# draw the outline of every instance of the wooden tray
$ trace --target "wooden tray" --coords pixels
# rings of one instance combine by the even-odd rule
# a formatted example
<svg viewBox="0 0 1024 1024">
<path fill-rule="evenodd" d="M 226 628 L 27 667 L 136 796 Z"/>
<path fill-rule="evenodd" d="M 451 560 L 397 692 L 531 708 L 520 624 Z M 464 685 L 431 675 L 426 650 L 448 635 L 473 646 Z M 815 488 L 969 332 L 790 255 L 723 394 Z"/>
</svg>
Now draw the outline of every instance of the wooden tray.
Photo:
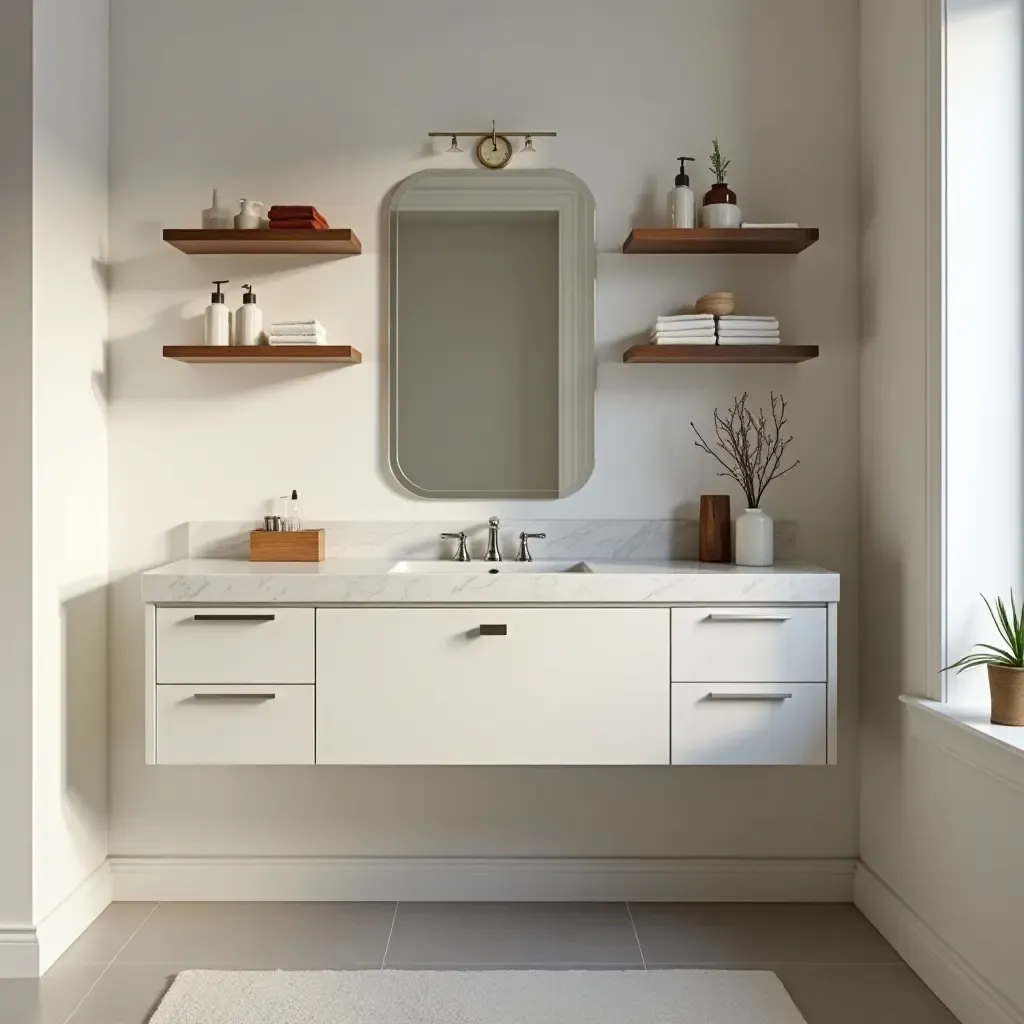
<svg viewBox="0 0 1024 1024">
<path fill-rule="evenodd" d="M 250 561 L 267 562 L 320 562 L 325 560 L 325 529 L 314 530 L 280 531 L 254 530 L 250 532 Z"/>
</svg>

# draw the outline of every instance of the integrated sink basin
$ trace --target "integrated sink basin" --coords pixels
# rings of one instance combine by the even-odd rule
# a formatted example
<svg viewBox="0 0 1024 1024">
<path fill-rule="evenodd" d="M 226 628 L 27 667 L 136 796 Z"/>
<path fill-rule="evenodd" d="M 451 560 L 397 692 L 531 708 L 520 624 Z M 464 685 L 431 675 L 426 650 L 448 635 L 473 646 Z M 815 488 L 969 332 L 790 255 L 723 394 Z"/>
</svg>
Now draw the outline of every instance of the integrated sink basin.
<svg viewBox="0 0 1024 1024">
<path fill-rule="evenodd" d="M 493 575 L 518 574 L 585 573 L 592 571 L 584 561 L 562 561 L 539 560 L 530 562 L 514 562 L 510 561 L 494 562 L 481 561 L 461 562 L 449 560 L 404 560 L 398 562 L 389 570 L 387 574 L 452 575 Z"/>
</svg>

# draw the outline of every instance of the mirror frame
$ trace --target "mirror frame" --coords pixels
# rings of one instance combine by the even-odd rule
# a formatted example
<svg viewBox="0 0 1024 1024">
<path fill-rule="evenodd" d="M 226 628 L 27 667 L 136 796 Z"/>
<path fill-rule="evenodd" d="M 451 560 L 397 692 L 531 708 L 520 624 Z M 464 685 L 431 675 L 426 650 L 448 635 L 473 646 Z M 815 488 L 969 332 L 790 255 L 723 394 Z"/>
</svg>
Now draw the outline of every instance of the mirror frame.
<svg viewBox="0 0 1024 1024">
<path fill-rule="evenodd" d="M 419 497 L 437 499 L 554 499 L 574 494 L 589 480 L 594 468 L 596 365 L 595 311 L 596 297 L 596 227 L 594 198 L 587 186 L 575 175 L 559 169 L 523 170 L 425 170 L 409 176 L 393 191 L 387 212 L 390 251 L 387 263 L 389 361 L 388 374 L 388 459 L 391 472 L 402 488 Z M 398 454 L 398 412 L 396 400 L 398 311 L 397 276 L 398 214 L 404 211 L 554 211 L 558 213 L 559 279 L 559 486 L 558 494 L 493 491 L 470 492 L 426 489 L 410 480 L 402 470 Z"/>
</svg>

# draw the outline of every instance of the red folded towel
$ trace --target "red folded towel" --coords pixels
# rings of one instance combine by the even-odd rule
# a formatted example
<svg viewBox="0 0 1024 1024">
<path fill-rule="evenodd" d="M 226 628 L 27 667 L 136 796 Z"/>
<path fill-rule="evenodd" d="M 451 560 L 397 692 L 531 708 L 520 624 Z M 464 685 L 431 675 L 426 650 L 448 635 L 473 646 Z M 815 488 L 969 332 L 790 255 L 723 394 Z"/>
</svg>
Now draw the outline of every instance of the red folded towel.
<svg viewBox="0 0 1024 1024">
<path fill-rule="evenodd" d="M 279 219 L 270 221 L 270 229 L 307 230 L 325 230 L 329 228 L 326 222 L 307 219 Z"/>
<path fill-rule="evenodd" d="M 276 205 L 270 208 L 268 215 L 270 220 L 286 220 L 309 219 L 322 221 L 326 226 L 327 220 L 314 206 Z"/>
</svg>

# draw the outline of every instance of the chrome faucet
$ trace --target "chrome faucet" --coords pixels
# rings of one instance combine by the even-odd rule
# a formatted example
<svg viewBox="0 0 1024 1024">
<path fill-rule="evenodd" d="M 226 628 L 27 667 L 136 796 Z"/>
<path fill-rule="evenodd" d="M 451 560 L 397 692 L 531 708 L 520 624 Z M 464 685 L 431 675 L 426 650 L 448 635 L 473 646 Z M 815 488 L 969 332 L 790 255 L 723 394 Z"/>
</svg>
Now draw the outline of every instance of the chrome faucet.
<svg viewBox="0 0 1024 1024">
<path fill-rule="evenodd" d="M 454 561 L 459 562 L 468 562 L 472 560 L 467 545 L 467 534 L 463 531 L 458 532 L 446 532 L 441 534 L 441 539 L 454 539 L 459 541 L 456 552 L 453 556 Z"/>
<path fill-rule="evenodd" d="M 516 560 L 518 562 L 529 562 L 533 561 L 528 542 L 532 539 L 546 539 L 546 533 L 529 533 L 524 531 L 519 534 L 520 540 L 520 544 Z"/>
<path fill-rule="evenodd" d="M 502 557 L 499 546 L 499 520 L 496 516 L 489 519 L 489 531 L 487 548 L 485 560 L 491 562 L 502 561 Z"/>
</svg>

